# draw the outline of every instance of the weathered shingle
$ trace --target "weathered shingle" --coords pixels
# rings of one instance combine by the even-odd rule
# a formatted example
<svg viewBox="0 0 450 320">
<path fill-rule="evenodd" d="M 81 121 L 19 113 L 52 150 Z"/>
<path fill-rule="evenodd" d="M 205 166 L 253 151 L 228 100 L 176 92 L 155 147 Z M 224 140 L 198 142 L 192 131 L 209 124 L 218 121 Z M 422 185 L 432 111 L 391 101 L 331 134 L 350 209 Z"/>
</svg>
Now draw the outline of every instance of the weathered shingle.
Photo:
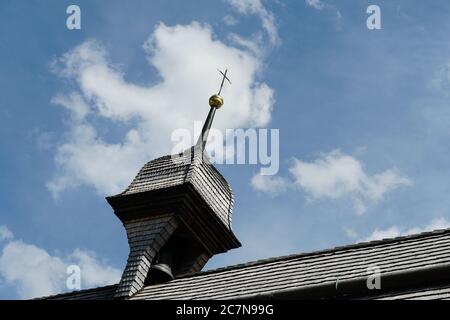
<svg viewBox="0 0 450 320">
<path fill-rule="evenodd" d="M 209 162 L 207 154 L 201 148 L 193 147 L 181 154 L 164 156 L 153 160 L 144 165 L 140 171 L 125 191 L 115 197 L 117 197 L 172 187 L 186 183 L 191 183 L 204 200 L 208 203 L 224 224 L 231 230 L 233 201 L 233 194 L 230 186 L 217 169 Z"/>
<path fill-rule="evenodd" d="M 160 285 L 146 287 L 131 299 L 226 299 L 266 293 L 293 288 L 312 286 L 349 279 L 368 276 L 367 268 L 375 266 L 385 273 L 415 269 L 432 265 L 445 264 L 450 264 L 450 231 L 445 231 L 416 236 L 349 246 L 335 249 L 272 259 L 205 272 L 182 278 Z"/>
<path fill-rule="evenodd" d="M 163 284 L 147 286 L 130 299 L 229 299 L 254 297 L 290 289 L 314 287 L 363 277 L 367 277 L 367 267 L 377 267 L 384 274 L 441 267 L 445 270 L 450 270 L 450 229 L 403 237 L 365 243 L 314 252 L 274 258 L 207 271 L 184 276 Z M 423 288 L 407 288 L 400 292 L 380 295 L 372 298 L 387 299 L 445 299 L 450 298 L 450 283 L 443 283 Z"/>
<path fill-rule="evenodd" d="M 419 290 L 412 290 L 400 293 L 398 293 L 383 295 L 379 297 L 375 297 L 374 299 L 379 300 L 450 300 L 450 287 L 439 287 L 437 288 L 427 288 Z"/>
<path fill-rule="evenodd" d="M 127 232 L 127 236 L 130 248 L 127 264 L 123 272 L 120 282 L 117 287 L 115 295 L 116 298 L 123 297 L 128 297 L 134 294 L 143 287 L 152 262 L 157 253 L 177 227 L 177 222 L 172 213 L 155 217 L 150 217 L 132 220 L 124 223 Z"/>
<path fill-rule="evenodd" d="M 60 294 L 52 296 L 40 298 L 38 299 L 51 300 L 113 300 L 117 285 L 111 285 L 109 286 L 102 287 L 91 289 L 83 290 Z"/>
</svg>

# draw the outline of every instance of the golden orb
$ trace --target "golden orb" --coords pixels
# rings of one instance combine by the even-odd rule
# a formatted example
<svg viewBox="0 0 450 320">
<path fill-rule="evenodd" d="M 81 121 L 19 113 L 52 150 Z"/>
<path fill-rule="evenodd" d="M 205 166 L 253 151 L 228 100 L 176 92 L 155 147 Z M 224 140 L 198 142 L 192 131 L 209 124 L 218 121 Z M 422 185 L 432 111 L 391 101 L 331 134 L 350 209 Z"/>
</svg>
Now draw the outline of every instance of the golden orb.
<svg viewBox="0 0 450 320">
<path fill-rule="evenodd" d="M 209 99 L 209 104 L 211 107 L 220 108 L 223 104 L 223 98 L 219 95 L 217 94 L 213 94 Z"/>
</svg>

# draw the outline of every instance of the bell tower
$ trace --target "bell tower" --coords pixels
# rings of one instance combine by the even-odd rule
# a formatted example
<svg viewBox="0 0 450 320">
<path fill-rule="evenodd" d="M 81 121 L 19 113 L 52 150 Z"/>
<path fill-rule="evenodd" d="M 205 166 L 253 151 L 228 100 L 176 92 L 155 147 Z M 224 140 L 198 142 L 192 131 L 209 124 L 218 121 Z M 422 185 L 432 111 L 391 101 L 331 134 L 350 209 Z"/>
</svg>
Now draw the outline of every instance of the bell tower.
<svg viewBox="0 0 450 320">
<path fill-rule="evenodd" d="M 146 163 L 129 186 L 120 194 L 106 198 L 125 227 L 130 249 L 126 267 L 115 293 L 115 298 L 128 298 L 147 285 L 169 281 L 180 275 L 200 271 L 212 256 L 242 246 L 231 229 L 232 220 L 233 194 L 229 184 L 209 161 L 205 148 L 209 131 L 213 122 L 216 110 L 222 107 L 224 99 L 220 96 L 225 80 L 231 83 L 226 72 L 219 71 L 223 77 L 219 92 L 210 97 L 209 102 L 210 109 L 197 144 L 181 154 L 164 156 Z"/>
</svg>

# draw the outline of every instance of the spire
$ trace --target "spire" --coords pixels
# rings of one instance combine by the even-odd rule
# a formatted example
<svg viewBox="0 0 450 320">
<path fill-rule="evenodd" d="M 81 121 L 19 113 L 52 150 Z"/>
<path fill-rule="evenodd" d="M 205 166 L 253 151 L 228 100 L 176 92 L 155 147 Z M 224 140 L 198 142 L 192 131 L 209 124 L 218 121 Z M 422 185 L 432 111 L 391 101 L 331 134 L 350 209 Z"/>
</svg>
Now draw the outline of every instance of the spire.
<svg viewBox="0 0 450 320">
<path fill-rule="evenodd" d="M 224 72 L 218 70 L 221 75 L 222 75 L 222 79 L 220 87 L 218 93 L 211 96 L 209 100 L 210 110 L 208 114 L 207 118 L 202 129 L 202 131 L 196 145 L 198 147 L 204 148 L 206 144 L 210 128 L 211 128 L 215 114 L 216 110 L 220 108 L 224 103 L 223 99 L 220 95 L 224 85 L 225 79 L 231 84 L 230 80 L 227 76 L 227 68 Z"/>
</svg>

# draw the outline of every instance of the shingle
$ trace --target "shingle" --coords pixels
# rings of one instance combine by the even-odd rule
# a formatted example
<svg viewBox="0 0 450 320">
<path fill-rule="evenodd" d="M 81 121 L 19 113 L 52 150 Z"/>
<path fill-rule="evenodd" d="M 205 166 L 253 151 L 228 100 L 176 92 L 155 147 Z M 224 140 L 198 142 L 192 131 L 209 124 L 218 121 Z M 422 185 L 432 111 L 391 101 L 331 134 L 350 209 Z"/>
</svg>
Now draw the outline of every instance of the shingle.
<svg viewBox="0 0 450 320">
<path fill-rule="evenodd" d="M 117 285 L 111 285 L 109 286 L 101 287 L 97 288 L 78 291 L 71 292 L 52 296 L 40 298 L 40 299 L 59 300 L 112 300 L 117 287 Z"/>
<path fill-rule="evenodd" d="M 116 292 L 115 297 L 128 297 L 140 290 L 144 285 L 150 266 L 155 254 L 165 242 L 168 237 L 166 234 L 171 234 L 174 230 L 176 226 L 175 219 L 173 214 L 166 214 L 158 217 L 149 217 L 136 220 L 132 220 L 124 224 L 127 231 L 127 235 L 130 248 L 127 264 L 124 271 Z"/>
<path fill-rule="evenodd" d="M 191 183 L 196 190 L 201 196 L 215 212 L 224 224 L 231 230 L 233 199 L 233 194 L 230 186 L 216 168 L 209 162 L 207 154 L 198 148 L 192 147 L 189 151 L 174 157 L 169 155 L 155 159 L 147 163 L 140 171 L 125 191 L 115 197 L 174 187 L 186 183 Z"/>
<path fill-rule="evenodd" d="M 376 300 L 446 300 L 450 299 L 450 287 L 445 287 L 443 288 L 429 288 L 421 290 L 417 290 L 408 292 L 397 293 L 385 295 L 379 297 L 375 297 Z"/>
<path fill-rule="evenodd" d="M 273 291 L 320 284 L 340 280 L 356 278 L 367 275 L 367 266 L 378 266 L 383 273 L 413 269 L 440 264 L 450 264 L 450 232 L 443 233 L 439 232 L 413 238 L 400 238 L 395 241 L 376 242 L 313 253 L 274 259 L 206 272 L 184 277 L 158 286 L 148 286 L 131 299 L 211 299 L 234 298 L 241 296 L 253 294 L 261 294 Z"/>
<path fill-rule="evenodd" d="M 229 299 L 247 296 L 254 294 L 264 294 L 292 288 L 299 288 L 335 282 L 337 280 L 354 279 L 367 275 L 366 270 L 368 266 L 378 266 L 381 270 L 382 274 L 408 270 L 416 270 L 433 266 L 450 266 L 450 229 L 443 231 L 438 231 L 410 236 L 365 243 L 308 253 L 273 258 L 187 275 L 166 283 L 147 286 L 130 299 Z M 394 293 L 381 295 L 374 298 L 381 299 L 450 299 L 450 286 L 438 288 L 434 287 L 422 289 L 411 289 L 406 292 Z M 94 289 L 93 293 L 77 293 L 57 297 L 80 299 L 86 297 L 92 298 L 96 294 Z M 105 297 L 106 293 L 100 287 L 98 293 L 99 297 Z"/>
</svg>

